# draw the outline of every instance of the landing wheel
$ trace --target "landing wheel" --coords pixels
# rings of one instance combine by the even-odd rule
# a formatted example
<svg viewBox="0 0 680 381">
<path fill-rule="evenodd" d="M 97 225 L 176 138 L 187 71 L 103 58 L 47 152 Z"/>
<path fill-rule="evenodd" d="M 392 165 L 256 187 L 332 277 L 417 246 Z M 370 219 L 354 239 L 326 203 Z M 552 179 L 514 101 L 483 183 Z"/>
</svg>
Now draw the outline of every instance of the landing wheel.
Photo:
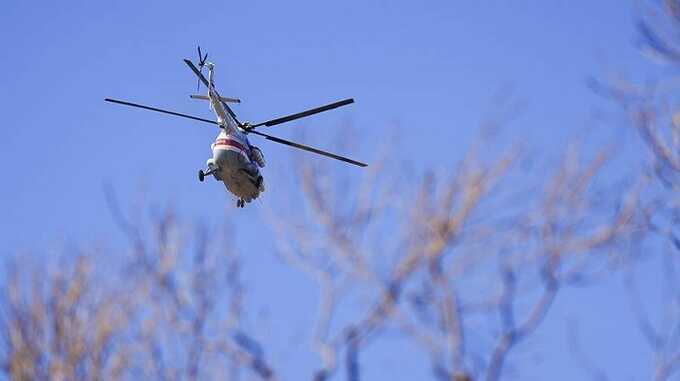
<svg viewBox="0 0 680 381">
<path fill-rule="evenodd" d="M 244 206 L 244 201 L 242 199 L 238 199 L 237 202 L 237 207 L 239 208 L 243 208 Z"/>
<path fill-rule="evenodd" d="M 205 178 L 205 174 L 203 170 L 199 170 L 198 174 L 198 178 L 200 182 L 203 182 Z"/>
</svg>

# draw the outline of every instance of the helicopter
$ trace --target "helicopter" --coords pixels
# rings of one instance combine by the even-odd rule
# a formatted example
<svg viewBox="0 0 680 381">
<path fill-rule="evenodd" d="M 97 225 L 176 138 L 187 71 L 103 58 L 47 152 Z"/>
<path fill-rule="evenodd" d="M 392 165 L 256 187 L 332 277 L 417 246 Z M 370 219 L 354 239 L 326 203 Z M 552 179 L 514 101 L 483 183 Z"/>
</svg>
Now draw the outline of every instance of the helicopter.
<svg viewBox="0 0 680 381">
<path fill-rule="evenodd" d="M 198 45 L 198 67 L 189 59 L 183 60 L 198 78 L 197 93 L 202 83 L 207 90 L 207 95 L 190 95 L 191 99 L 208 101 L 210 110 L 214 113 L 216 120 L 207 119 L 182 113 L 111 98 L 104 98 L 108 102 L 158 112 L 212 124 L 219 126 L 219 132 L 215 140 L 211 145 L 212 157 L 206 161 L 206 170 L 198 170 L 198 178 L 201 183 L 211 175 L 215 180 L 223 182 L 227 190 L 237 197 L 236 204 L 237 208 L 242 208 L 255 199 L 265 190 L 264 179 L 260 171 L 265 165 L 264 155 L 258 147 L 250 144 L 248 135 L 253 134 L 274 142 L 328 157 L 361 167 L 366 167 L 367 164 L 315 148 L 260 132 L 257 128 L 274 126 L 354 103 L 352 98 L 342 100 L 296 113 L 256 123 L 240 122 L 228 103 L 241 103 L 240 99 L 220 96 L 214 84 L 215 63 L 207 61 L 208 54 L 203 55 Z M 203 74 L 204 66 L 208 71 L 208 79 Z"/>
</svg>

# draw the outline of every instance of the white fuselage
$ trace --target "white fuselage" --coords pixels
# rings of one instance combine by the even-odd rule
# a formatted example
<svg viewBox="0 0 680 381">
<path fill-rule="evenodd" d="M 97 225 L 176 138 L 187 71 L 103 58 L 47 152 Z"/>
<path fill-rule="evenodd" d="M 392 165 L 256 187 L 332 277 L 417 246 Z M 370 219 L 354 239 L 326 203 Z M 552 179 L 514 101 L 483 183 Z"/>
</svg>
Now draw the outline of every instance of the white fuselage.
<svg viewBox="0 0 680 381">
<path fill-rule="evenodd" d="M 215 114 L 221 130 L 214 143 L 211 145 L 213 156 L 208 162 L 209 167 L 217 166 L 215 173 L 215 178 L 222 181 L 230 192 L 247 202 L 257 198 L 264 188 L 259 184 L 263 181 L 258 168 L 251 158 L 251 148 L 246 135 L 239 125 L 233 113 L 220 97 L 213 84 L 213 64 L 208 63 L 209 74 L 208 81 L 209 85 L 208 94 L 211 109 Z"/>
</svg>

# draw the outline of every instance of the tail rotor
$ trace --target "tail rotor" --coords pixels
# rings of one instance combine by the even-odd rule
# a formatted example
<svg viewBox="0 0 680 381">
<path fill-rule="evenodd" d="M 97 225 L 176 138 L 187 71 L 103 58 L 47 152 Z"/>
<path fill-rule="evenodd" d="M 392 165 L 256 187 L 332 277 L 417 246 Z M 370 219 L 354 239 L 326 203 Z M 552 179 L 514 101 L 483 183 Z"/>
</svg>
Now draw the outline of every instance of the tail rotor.
<svg viewBox="0 0 680 381">
<path fill-rule="evenodd" d="M 208 55 L 209 54 L 202 55 L 201 49 L 199 45 L 197 49 L 198 51 L 198 55 L 199 59 L 198 66 L 200 72 L 202 73 L 202 70 L 206 62 Z M 197 93 L 200 89 L 200 78 L 198 81 L 197 88 Z"/>
</svg>

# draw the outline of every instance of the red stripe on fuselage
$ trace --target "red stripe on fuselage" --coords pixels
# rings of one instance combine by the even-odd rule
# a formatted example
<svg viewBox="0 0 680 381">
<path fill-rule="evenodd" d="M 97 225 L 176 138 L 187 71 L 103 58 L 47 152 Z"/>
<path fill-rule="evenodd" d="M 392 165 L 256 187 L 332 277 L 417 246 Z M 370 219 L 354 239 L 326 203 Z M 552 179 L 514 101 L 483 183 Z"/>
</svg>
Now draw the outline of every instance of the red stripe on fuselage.
<svg viewBox="0 0 680 381">
<path fill-rule="evenodd" d="M 249 152 L 248 151 L 241 143 L 235 140 L 231 139 L 217 139 L 214 144 L 216 146 L 230 146 L 238 149 L 244 152 L 245 153 Z"/>
</svg>

